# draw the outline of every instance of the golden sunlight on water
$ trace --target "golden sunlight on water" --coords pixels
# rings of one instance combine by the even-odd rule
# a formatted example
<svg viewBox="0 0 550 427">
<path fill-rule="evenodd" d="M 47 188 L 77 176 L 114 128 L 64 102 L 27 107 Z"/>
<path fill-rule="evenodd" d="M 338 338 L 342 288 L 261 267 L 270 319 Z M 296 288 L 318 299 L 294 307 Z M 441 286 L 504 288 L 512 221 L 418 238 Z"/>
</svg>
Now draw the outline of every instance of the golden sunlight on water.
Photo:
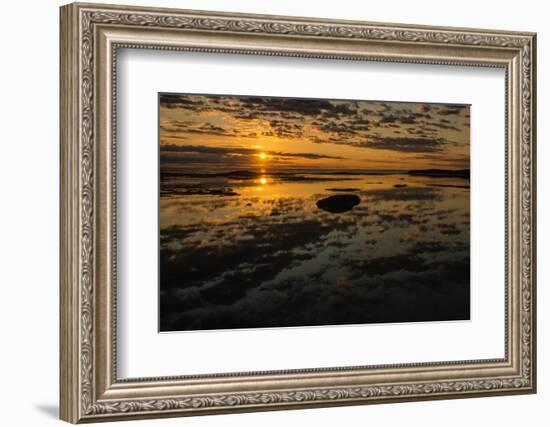
<svg viewBox="0 0 550 427">
<path fill-rule="evenodd" d="M 470 107 L 466 105 L 217 95 L 163 94 L 160 101 L 160 183 L 159 318 L 162 331 L 349 324 L 469 319 L 470 213 L 469 151 Z"/>
</svg>

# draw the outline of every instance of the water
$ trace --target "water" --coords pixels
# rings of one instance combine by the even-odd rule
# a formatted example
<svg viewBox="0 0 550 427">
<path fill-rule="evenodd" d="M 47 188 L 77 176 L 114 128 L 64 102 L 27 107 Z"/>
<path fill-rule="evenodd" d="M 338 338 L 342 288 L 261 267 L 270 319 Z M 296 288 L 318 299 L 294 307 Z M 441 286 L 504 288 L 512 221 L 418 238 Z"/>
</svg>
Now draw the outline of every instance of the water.
<svg viewBox="0 0 550 427">
<path fill-rule="evenodd" d="M 361 174 L 334 174 L 306 170 L 297 172 L 206 176 L 190 176 L 166 173 L 161 178 L 160 221 L 160 328 L 165 331 L 429 321 L 462 320 L 469 318 L 469 236 L 470 232 L 469 183 L 468 178 L 416 176 L 401 173 Z M 317 201 L 336 195 L 356 196 L 359 202 L 344 212 L 335 213 L 319 208 Z"/>
</svg>

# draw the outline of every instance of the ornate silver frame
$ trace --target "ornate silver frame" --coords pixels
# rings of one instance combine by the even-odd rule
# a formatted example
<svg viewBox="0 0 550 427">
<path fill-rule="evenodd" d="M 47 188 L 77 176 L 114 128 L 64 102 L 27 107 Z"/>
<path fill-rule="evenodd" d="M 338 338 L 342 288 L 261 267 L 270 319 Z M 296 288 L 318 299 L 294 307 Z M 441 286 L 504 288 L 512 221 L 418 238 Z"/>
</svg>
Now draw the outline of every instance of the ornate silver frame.
<svg viewBox="0 0 550 427">
<path fill-rule="evenodd" d="M 535 288 L 535 175 L 535 34 L 531 33 L 431 27 L 317 19 L 88 4 L 73 4 L 61 7 L 61 45 L 60 124 L 61 146 L 60 351 L 61 418 L 71 423 L 251 411 L 467 397 L 536 392 Z M 118 380 L 116 372 L 116 300 L 115 165 L 114 148 L 115 128 L 116 55 L 118 47 L 348 59 L 500 67 L 506 70 L 506 240 L 506 338 L 504 359 L 262 372 L 185 377 Z"/>
</svg>

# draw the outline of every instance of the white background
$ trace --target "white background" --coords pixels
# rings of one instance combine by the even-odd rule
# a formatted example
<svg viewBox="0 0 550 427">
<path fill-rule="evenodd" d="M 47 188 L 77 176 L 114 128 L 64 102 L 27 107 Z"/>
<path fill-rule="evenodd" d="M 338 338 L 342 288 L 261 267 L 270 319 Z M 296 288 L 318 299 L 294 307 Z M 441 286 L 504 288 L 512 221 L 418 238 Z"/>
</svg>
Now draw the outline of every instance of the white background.
<svg viewBox="0 0 550 427">
<path fill-rule="evenodd" d="M 0 355 L 0 389 L 2 405 L 2 425 L 38 426 L 57 425 L 58 377 L 58 179 L 58 8 L 60 1 L 42 1 L 10 2 L 3 6 L 2 37 L 2 62 L 0 88 L 2 112 L 0 130 L 0 186 L 2 205 L 0 227 L 0 285 L 0 323 L 2 327 L 2 351 Z M 548 367 L 550 338 L 545 336 L 550 317 L 548 308 L 550 296 L 545 286 L 550 270 L 544 261 L 550 254 L 550 244 L 543 237 L 549 234 L 550 198 L 546 189 L 550 175 L 544 164 L 550 162 L 550 154 L 544 142 L 549 136 L 548 126 L 539 119 L 538 133 L 539 145 L 538 203 L 539 299 L 539 393 L 535 395 L 293 411 L 272 412 L 154 421 L 129 422 L 123 425 L 251 426 L 308 425 L 398 425 L 403 422 L 414 426 L 547 425 L 550 400 Z M 435 1 L 413 1 L 360 2 L 356 0 L 322 1 L 277 0 L 260 2 L 231 0 L 145 1 L 133 0 L 135 4 L 293 15 L 313 15 L 319 17 L 538 31 L 538 63 L 538 118 L 550 116 L 550 102 L 545 96 L 548 92 L 546 76 L 550 74 L 550 59 L 546 53 L 550 50 L 550 30 L 547 25 L 548 11 L 544 10 L 544 2 L 534 0 L 485 2 L 464 0 L 458 3 Z"/>
<path fill-rule="evenodd" d="M 117 261 L 118 329 L 119 378 L 292 369 L 499 358 L 504 357 L 504 95 L 504 69 L 341 61 L 319 61 L 315 59 L 222 55 L 127 49 L 119 53 L 118 64 L 117 120 L 118 172 L 117 241 L 119 257 Z M 166 333 L 157 334 L 158 250 L 158 92 L 221 93 L 353 99 L 373 99 L 471 104 L 471 158 L 472 180 L 471 208 L 472 252 L 471 285 L 471 321 L 317 327 L 308 327 Z M 224 357 L 207 357 L 216 353 L 215 349 L 223 349 Z M 485 259 L 482 254 L 494 252 L 495 256 Z M 491 174 L 486 173 L 487 164 L 494 168 Z"/>
</svg>

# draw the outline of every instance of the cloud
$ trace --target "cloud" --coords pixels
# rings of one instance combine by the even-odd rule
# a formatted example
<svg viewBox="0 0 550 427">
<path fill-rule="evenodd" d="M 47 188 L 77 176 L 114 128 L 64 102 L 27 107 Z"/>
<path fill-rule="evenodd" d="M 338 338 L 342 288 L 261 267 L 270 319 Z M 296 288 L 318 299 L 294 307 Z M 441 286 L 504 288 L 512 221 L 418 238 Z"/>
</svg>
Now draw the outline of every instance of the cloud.
<svg viewBox="0 0 550 427">
<path fill-rule="evenodd" d="M 445 119 L 443 119 L 439 121 L 441 122 L 435 122 L 435 121 L 430 123 L 430 126 L 436 127 L 437 128 L 449 130 L 459 131 L 462 129 L 460 129 L 456 126 L 449 124 L 448 125 L 448 121 L 442 121 Z"/>
<path fill-rule="evenodd" d="M 468 111 L 469 110 L 469 106 L 460 105 L 456 106 L 450 105 L 445 107 L 438 110 L 438 114 L 446 116 L 449 115 L 457 115 L 464 111 Z"/>
<path fill-rule="evenodd" d="M 415 114 L 411 114 L 409 115 L 404 115 L 399 118 L 399 121 L 403 124 L 414 124 L 416 121 L 417 117 Z"/>
<path fill-rule="evenodd" d="M 388 114 L 390 115 L 385 115 L 381 117 L 380 123 L 384 123 L 385 124 L 390 123 L 394 123 L 398 121 L 398 117 L 392 114 Z"/>
<path fill-rule="evenodd" d="M 407 159 L 419 159 L 424 160 L 435 161 L 445 163 L 454 163 L 464 165 L 469 165 L 470 161 L 470 157 L 468 155 L 456 156 L 445 156 L 443 157 L 439 154 L 433 154 L 428 153 L 407 157 Z"/>
<path fill-rule="evenodd" d="M 439 138 L 419 138 L 397 137 L 378 137 L 363 143 L 362 146 L 372 148 L 411 153 L 426 153 L 443 151 L 446 143 L 445 141 Z"/>
<path fill-rule="evenodd" d="M 395 188 L 372 190 L 365 193 L 368 198 L 367 203 L 371 202 L 388 201 L 442 201 L 441 189 L 430 187 L 405 187 L 403 188 Z"/>
<path fill-rule="evenodd" d="M 170 94 L 160 94 L 160 103 L 161 107 L 172 109 L 185 108 L 195 108 L 206 105 L 202 101 L 200 97 L 193 97 L 194 99 L 186 95 Z"/>
<path fill-rule="evenodd" d="M 188 145 L 166 144 L 162 144 L 160 150 L 162 155 L 168 155 L 171 153 L 190 153 L 215 154 L 224 156 L 239 155 L 257 156 L 260 152 L 275 157 L 297 158 L 316 159 L 331 159 L 340 160 L 345 158 L 338 156 L 334 156 L 315 153 L 298 153 L 274 151 L 263 150 L 244 147 L 228 147 L 210 146 Z M 178 156 L 173 156 L 171 157 L 175 158 Z"/>
<path fill-rule="evenodd" d="M 171 133 L 186 133 L 203 134 L 227 136 L 233 136 L 234 132 L 219 126 L 207 122 L 199 123 L 188 121 L 175 120 L 171 121 L 163 121 L 160 127 L 162 132 Z"/>
<path fill-rule="evenodd" d="M 161 136 L 165 137 L 165 141 L 200 141 L 201 134 L 230 138 L 283 138 L 285 143 L 299 143 L 306 141 L 321 144 L 340 144 L 362 148 L 387 150 L 402 153 L 431 153 L 439 155 L 441 160 L 452 147 L 468 145 L 468 124 L 464 120 L 469 113 L 469 105 L 388 102 L 372 101 L 290 98 L 258 96 L 160 94 L 161 108 L 181 109 L 180 120 L 161 120 Z M 271 155 L 307 158 L 339 158 L 308 153 L 292 154 L 285 151 Z M 452 140 L 448 139 L 448 131 L 461 133 Z M 250 153 L 240 152 L 244 156 Z"/>
<path fill-rule="evenodd" d="M 273 112 L 275 113 L 290 112 L 308 116 L 317 116 L 324 112 L 335 113 L 345 113 L 349 114 L 351 110 L 349 105 L 340 106 L 328 100 L 318 99 L 285 98 L 257 97 L 240 97 L 239 100 L 243 107 L 260 112 Z"/>
</svg>

